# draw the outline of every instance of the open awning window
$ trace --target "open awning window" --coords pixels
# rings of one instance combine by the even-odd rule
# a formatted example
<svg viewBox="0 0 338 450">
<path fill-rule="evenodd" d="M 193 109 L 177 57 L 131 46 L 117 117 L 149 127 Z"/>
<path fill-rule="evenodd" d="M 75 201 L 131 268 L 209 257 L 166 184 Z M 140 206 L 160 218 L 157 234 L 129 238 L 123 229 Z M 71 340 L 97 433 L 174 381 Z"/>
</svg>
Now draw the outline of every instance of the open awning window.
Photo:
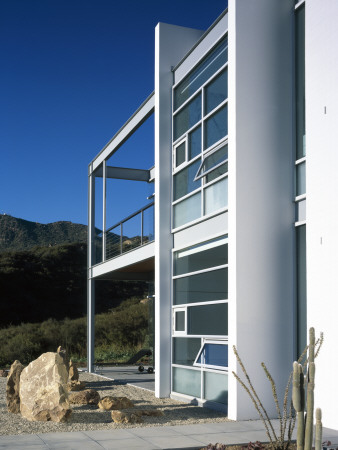
<svg viewBox="0 0 338 450">
<path fill-rule="evenodd" d="M 194 366 L 224 370 L 228 370 L 228 345 L 226 341 L 217 341 L 205 340 L 202 344 L 200 351 L 198 353 L 194 363 Z"/>
</svg>

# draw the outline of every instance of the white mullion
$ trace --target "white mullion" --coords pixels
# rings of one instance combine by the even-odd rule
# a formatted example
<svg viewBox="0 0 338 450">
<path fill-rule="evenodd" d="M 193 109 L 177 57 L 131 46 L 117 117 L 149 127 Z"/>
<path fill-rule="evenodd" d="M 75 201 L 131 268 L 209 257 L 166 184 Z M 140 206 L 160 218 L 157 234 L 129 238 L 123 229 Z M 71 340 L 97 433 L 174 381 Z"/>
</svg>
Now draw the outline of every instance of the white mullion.
<svg viewBox="0 0 338 450">
<path fill-rule="evenodd" d="M 204 185 L 204 188 L 206 188 L 212 185 L 213 184 L 218 183 L 216 182 L 220 181 L 225 178 L 228 178 L 228 172 L 225 173 L 214 180 L 213 180 L 209 182 Z"/>
<path fill-rule="evenodd" d="M 214 304 L 218 304 L 229 303 L 229 300 L 227 299 L 221 299 L 219 300 L 215 300 L 199 302 L 188 303 L 173 305 L 172 308 L 175 309 L 183 308 L 193 306 L 205 306 Z"/>
<path fill-rule="evenodd" d="M 212 115 L 216 114 L 221 108 L 228 104 L 228 98 L 227 98 L 224 100 L 218 105 L 210 112 L 206 115 L 204 116 L 204 120 L 205 120 L 209 119 Z"/>
<path fill-rule="evenodd" d="M 179 203 L 184 200 L 192 196 L 198 192 L 203 188 L 200 187 L 198 188 L 182 197 L 181 197 L 178 199 L 172 202 L 173 207 L 174 206 L 178 203 Z"/>
</svg>

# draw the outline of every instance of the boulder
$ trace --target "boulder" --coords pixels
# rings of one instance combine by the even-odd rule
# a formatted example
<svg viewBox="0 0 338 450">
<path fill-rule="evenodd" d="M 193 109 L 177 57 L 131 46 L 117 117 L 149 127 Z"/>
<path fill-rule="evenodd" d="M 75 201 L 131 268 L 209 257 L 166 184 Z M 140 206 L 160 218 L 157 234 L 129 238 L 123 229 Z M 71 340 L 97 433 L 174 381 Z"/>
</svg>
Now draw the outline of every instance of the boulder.
<svg viewBox="0 0 338 450">
<path fill-rule="evenodd" d="M 102 398 L 98 404 L 98 407 L 102 410 L 108 411 L 109 410 L 121 410 L 130 408 L 134 407 L 134 404 L 129 399 L 125 397 L 120 397 L 106 396 Z"/>
<path fill-rule="evenodd" d="M 82 381 L 69 381 L 67 385 L 68 390 L 71 391 L 80 391 L 86 388 L 86 382 Z"/>
<path fill-rule="evenodd" d="M 8 375 L 8 370 L 2 369 L 0 369 L 0 377 L 7 377 Z"/>
<path fill-rule="evenodd" d="M 78 392 L 73 392 L 69 394 L 69 402 L 72 404 L 91 404 L 96 405 L 98 404 L 100 400 L 100 396 L 98 392 L 96 390 L 92 389 L 88 389 Z"/>
<path fill-rule="evenodd" d="M 69 371 L 69 359 L 66 350 L 59 346 L 57 349 L 57 353 L 61 356 L 65 365 L 67 372 Z"/>
<path fill-rule="evenodd" d="M 69 381 L 78 381 L 79 379 L 79 373 L 76 364 L 70 360 L 69 365 Z"/>
<path fill-rule="evenodd" d="M 31 421 L 43 421 L 66 422 L 69 418 L 72 411 L 69 406 L 67 385 L 68 375 L 63 359 L 59 353 L 48 352 L 43 354 L 37 359 L 33 361 L 22 371 L 20 379 L 20 410 L 23 417 Z"/>
<path fill-rule="evenodd" d="M 12 413 L 20 413 L 20 398 L 19 394 L 20 384 L 20 377 L 21 373 L 24 367 L 17 359 L 12 365 L 9 372 L 7 380 L 6 391 L 6 400 L 8 411 Z"/>
<path fill-rule="evenodd" d="M 116 423 L 121 424 L 127 424 L 142 423 L 143 421 L 140 416 L 136 414 L 118 410 L 112 410 L 111 413 L 112 420 Z"/>
</svg>

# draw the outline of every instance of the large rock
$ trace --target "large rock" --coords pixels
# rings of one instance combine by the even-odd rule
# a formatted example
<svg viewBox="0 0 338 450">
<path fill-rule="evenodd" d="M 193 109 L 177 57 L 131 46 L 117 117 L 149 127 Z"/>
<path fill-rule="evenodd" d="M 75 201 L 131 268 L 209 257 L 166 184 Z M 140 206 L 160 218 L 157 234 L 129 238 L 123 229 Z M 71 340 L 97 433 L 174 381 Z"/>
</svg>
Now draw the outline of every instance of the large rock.
<svg viewBox="0 0 338 450">
<path fill-rule="evenodd" d="M 102 398 L 98 404 L 98 407 L 102 410 L 108 411 L 111 410 L 121 410 L 131 408 L 135 406 L 132 401 L 125 397 L 120 397 L 106 396 Z"/>
<path fill-rule="evenodd" d="M 68 391 L 80 391 L 86 388 L 86 382 L 82 381 L 68 381 L 67 387 L 68 389 Z"/>
<path fill-rule="evenodd" d="M 61 356 L 65 365 L 67 372 L 69 371 L 69 359 L 66 350 L 59 346 L 57 349 L 57 353 Z"/>
<path fill-rule="evenodd" d="M 71 360 L 70 359 L 69 366 L 69 381 L 78 381 L 79 379 L 79 373 L 76 364 Z"/>
<path fill-rule="evenodd" d="M 20 377 L 21 373 L 24 367 L 17 359 L 12 365 L 9 372 L 7 380 L 6 391 L 6 400 L 8 411 L 12 413 L 20 413 L 20 398 L 19 394 L 20 382 Z"/>
<path fill-rule="evenodd" d="M 0 377 L 7 377 L 8 375 L 8 370 L 4 369 L 0 369 Z"/>
<path fill-rule="evenodd" d="M 98 404 L 100 400 L 100 396 L 98 392 L 96 390 L 92 389 L 88 389 L 78 392 L 73 392 L 69 394 L 69 402 L 72 404 L 91 404 L 96 405 Z"/>
<path fill-rule="evenodd" d="M 125 411 L 113 410 L 111 413 L 112 420 L 116 423 L 121 424 L 127 424 L 142 423 L 143 421 L 141 417 L 137 414 L 126 412 Z"/>
<path fill-rule="evenodd" d="M 39 358 L 32 362 L 22 371 L 20 381 L 20 408 L 22 416 L 31 421 L 46 421 L 63 422 L 67 421 L 70 416 L 72 411 L 69 406 L 67 386 L 68 373 L 62 358 L 58 353 L 49 352 L 41 355 Z"/>
</svg>

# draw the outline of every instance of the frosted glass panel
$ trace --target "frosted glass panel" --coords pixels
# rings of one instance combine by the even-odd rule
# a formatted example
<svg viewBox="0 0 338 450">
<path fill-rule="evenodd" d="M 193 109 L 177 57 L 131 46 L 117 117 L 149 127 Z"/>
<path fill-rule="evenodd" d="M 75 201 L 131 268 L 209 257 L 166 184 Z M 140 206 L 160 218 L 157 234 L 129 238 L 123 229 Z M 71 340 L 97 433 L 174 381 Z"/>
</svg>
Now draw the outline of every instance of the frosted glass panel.
<svg viewBox="0 0 338 450">
<path fill-rule="evenodd" d="M 305 162 L 302 163 L 297 165 L 296 168 L 296 185 L 297 183 L 296 196 L 301 195 L 306 193 L 306 166 Z"/>
<path fill-rule="evenodd" d="M 175 331 L 185 331 L 185 311 L 176 311 L 175 314 Z"/>
<path fill-rule="evenodd" d="M 192 370 L 181 368 L 173 367 L 173 391 L 176 392 L 188 395 L 195 397 L 200 398 L 201 394 L 201 375 L 200 371 Z"/>
<path fill-rule="evenodd" d="M 199 191 L 198 193 L 184 200 L 177 204 L 173 206 L 174 218 L 174 228 L 178 227 L 196 219 L 201 217 L 201 195 Z"/>
<path fill-rule="evenodd" d="M 201 343 L 201 338 L 196 338 L 174 337 L 173 340 L 173 364 L 178 364 L 192 366 L 195 360 L 200 349 Z"/>
<path fill-rule="evenodd" d="M 213 184 L 205 189 L 205 202 L 204 213 L 209 214 L 222 208 L 228 206 L 228 178 L 225 178 L 220 181 Z"/>
<path fill-rule="evenodd" d="M 211 372 L 204 372 L 204 398 L 207 400 L 216 402 L 224 404 L 228 404 L 228 374 L 219 374 Z"/>
</svg>

